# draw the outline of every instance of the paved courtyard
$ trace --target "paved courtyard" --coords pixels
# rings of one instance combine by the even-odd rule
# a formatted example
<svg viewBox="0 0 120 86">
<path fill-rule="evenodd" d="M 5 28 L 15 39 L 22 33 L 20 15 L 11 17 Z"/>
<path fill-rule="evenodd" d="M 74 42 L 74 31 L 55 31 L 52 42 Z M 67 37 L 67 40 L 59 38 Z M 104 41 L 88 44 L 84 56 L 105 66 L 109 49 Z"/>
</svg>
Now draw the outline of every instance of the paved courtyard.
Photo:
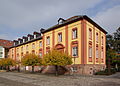
<svg viewBox="0 0 120 86">
<path fill-rule="evenodd" d="M 48 75 L 34 74 L 17 73 L 8 72 L 0 72 L 0 86 L 120 86 L 120 73 L 114 74 L 116 75 L 106 76 L 85 76 L 81 75 L 69 76 L 59 76 L 57 77 L 52 75 Z"/>
</svg>

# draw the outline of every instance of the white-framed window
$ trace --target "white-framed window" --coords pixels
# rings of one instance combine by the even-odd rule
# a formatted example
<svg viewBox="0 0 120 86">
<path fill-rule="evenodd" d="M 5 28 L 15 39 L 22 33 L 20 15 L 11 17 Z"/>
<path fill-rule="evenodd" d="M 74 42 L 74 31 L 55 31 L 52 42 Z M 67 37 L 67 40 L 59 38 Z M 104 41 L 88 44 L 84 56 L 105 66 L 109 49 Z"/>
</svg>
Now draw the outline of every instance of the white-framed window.
<svg viewBox="0 0 120 86">
<path fill-rule="evenodd" d="M 72 30 L 72 37 L 73 39 L 77 38 L 77 29 L 78 28 Z"/>
<path fill-rule="evenodd" d="M 103 46 L 104 39 L 102 35 L 101 43 Z"/>
<path fill-rule="evenodd" d="M 47 40 L 47 45 L 51 44 L 50 43 L 50 37 L 48 35 Z"/>
<path fill-rule="evenodd" d="M 30 41 L 30 35 L 28 38 L 28 41 Z"/>
<path fill-rule="evenodd" d="M 92 47 L 89 47 L 89 57 L 92 57 Z"/>
<path fill-rule="evenodd" d="M 42 52 L 41 53 L 40 51 L 39 56 L 42 57 Z"/>
<path fill-rule="evenodd" d="M 103 49 L 102 47 L 101 54 L 101 58 L 104 58 L 104 54 Z"/>
<path fill-rule="evenodd" d="M 26 50 L 28 50 L 28 45 L 26 45 Z"/>
<path fill-rule="evenodd" d="M 17 52 L 19 52 L 19 48 L 17 48 Z"/>
<path fill-rule="evenodd" d="M 96 33 L 96 42 L 98 42 L 98 33 Z"/>
<path fill-rule="evenodd" d="M 40 41 L 39 46 L 42 47 L 42 41 Z"/>
<path fill-rule="evenodd" d="M 12 48 L 12 53 L 13 55 L 14 51 Z"/>
<path fill-rule="evenodd" d="M 92 29 L 89 28 L 89 39 L 92 39 Z"/>
<path fill-rule="evenodd" d="M 96 58 L 99 58 L 99 53 L 97 48 L 96 51 Z"/>
<path fill-rule="evenodd" d="M 58 33 L 58 42 L 62 42 L 62 33 Z"/>
<path fill-rule="evenodd" d="M 23 47 L 21 47 L 21 51 L 23 51 Z"/>
<path fill-rule="evenodd" d="M 32 45 L 32 49 L 34 49 L 35 48 L 35 44 L 33 43 Z"/>
<path fill-rule="evenodd" d="M 0 51 L 0 57 L 2 57 L 3 56 L 3 52 Z"/>
<path fill-rule="evenodd" d="M 76 46 L 74 47 L 72 47 L 72 56 L 74 56 L 74 57 L 78 56 L 78 47 Z"/>
</svg>

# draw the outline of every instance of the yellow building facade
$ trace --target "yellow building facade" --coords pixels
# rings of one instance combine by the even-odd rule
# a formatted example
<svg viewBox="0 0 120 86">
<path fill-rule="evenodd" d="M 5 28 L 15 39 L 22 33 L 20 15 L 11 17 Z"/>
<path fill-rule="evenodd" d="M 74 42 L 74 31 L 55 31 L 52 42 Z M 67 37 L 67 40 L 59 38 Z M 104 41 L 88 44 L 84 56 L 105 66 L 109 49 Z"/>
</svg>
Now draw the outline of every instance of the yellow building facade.
<svg viewBox="0 0 120 86">
<path fill-rule="evenodd" d="M 30 53 L 34 53 L 38 55 L 40 55 L 41 58 L 43 58 L 44 54 L 48 53 L 50 50 L 54 48 L 60 51 L 65 52 L 72 56 L 73 58 L 73 64 L 67 67 L 71 68 L 70 67 L 77 73 L 86 74 L 93 74 L 97 71 L 102 70 L 104 70 L 106 66 L 105 64 L 106 58 L 106 34 L 107 32 L 92 20 L 88 17 L 85 15 L 82 16 L 75 16 L 65 20 L 61 18 L 58 20 L 58 24 L 54 26 L 47 29 L 41 29 L 40 32 L 34 32 L 33 35 L 29 34 L 25 37 L 19 38 L 18 40 L 14 40 L 14 46 L 10 48 L 9 54 L 11 58 L 12 58 L 18 61 L 21 61 L 21 59 L 25 54 Z"/>
</svg>

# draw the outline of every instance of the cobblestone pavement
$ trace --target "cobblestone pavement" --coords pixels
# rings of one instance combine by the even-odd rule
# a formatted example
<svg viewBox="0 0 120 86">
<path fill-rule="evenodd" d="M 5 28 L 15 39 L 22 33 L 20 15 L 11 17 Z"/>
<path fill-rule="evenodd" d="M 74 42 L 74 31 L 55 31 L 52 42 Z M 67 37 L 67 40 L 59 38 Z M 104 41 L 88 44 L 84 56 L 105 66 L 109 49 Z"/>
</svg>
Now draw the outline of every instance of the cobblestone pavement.
<svg viewBox="0 0 120 86">
<path fill-rule="evenodd" d="M 115 74 L 117 75 L 107 76 L 85 76 L 81 75 L 67 76 L 59 76 L 57 77 L 52 75 L 48 75 L 34 74 L 17 73 L 10 72 L 1 72 L 0 75 L 0 86 L 120 86 L 120 78 L 117 76 L 120 76 L 120 73 Z"/>
</svg>

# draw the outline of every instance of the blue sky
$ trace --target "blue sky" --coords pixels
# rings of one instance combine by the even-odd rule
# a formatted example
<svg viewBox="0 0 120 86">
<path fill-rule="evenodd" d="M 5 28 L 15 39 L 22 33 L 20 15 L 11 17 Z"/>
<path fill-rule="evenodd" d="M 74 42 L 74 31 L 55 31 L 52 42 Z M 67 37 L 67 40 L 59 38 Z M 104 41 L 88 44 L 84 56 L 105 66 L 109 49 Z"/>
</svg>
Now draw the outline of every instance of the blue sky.
<svg viewBox="0 0 120 86">
<path fill-rule="evenodd" d="M 4 39 L 13 40 L 23 36 L 25 36 L 30 33 L 32 34 L 34 30 L 35 31 L 39 31 L 41 27 L 42 28 L 46 29 L 56 24 L 57 24 L 57 22 L 58 18 L 62 17 L 62 18 L 66 19 L 73 16 L 78 15 L 84 15 L 84 14 L 88 16 L 92 19 L 107 31 L 109 32 L 107 33 L 113 33 L 119 26 L 120 28 L 120 0 L 0 0 L 0 39 Z"/>
</svg>

